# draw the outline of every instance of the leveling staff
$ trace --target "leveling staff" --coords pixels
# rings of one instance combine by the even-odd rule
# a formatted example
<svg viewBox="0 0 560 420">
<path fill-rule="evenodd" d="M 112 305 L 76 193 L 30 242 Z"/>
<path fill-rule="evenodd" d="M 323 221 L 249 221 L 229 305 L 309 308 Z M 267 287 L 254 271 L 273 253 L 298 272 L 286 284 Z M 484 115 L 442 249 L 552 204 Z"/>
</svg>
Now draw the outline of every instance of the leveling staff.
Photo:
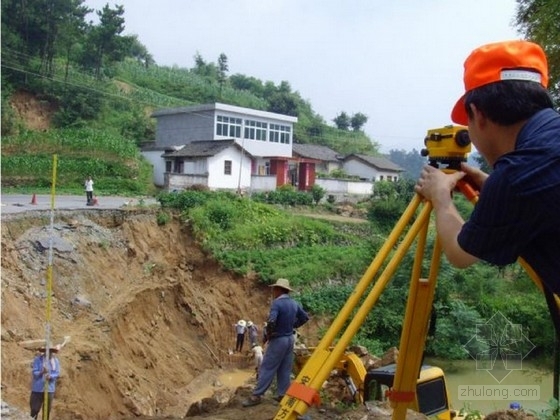
<svg viewBox="0 0 560 420">
<path fill-rule="evenodd" d="M 497 265 L 513 263 L 519 256 L 523 257 L 541 278 L 548 296 L 552 293 L 560 295 L 560 115 L 554 111 L 551 99 L 547 91 L 548 73 L 546 56 L 539 45 L 525 41 L 509 41 L 485 45 L 473 51 L 464 63 L 464 81 L 466 93 L 459 99 L 452 111 L 451 118 L 456 124 L 467 125 L 472 143 L 494 170 L 489 176 L 479 170 L 462 163 L 461 171 L 448 174 L 429 166 L 424 167 L 414 190 L 432 202 L 436 218 L 436 228 L 445 254 L 450 262 L 457 267 L 466 267 L 481 259 Z M 454 205 L 450 193 L 466 174 L 480 190 L 479 199 L 469 220 L 464 222 Z"/>
</svg>

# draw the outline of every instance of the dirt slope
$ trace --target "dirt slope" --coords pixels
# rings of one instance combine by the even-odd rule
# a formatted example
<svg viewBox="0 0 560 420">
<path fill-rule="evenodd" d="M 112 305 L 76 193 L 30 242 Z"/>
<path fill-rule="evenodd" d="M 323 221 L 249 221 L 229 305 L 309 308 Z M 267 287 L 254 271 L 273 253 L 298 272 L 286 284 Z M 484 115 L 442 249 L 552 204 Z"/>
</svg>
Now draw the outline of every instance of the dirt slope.
<svg viewBox="0 0 560 420">
<path fill-rule="evenodd" d="M 45 327 L 49 324 L 54 344 L 61 343 L 67 336 L 71 339 L 59 354 L 62 370 L 53 407 L 53 417 L 59 419 L 179 419 L 187 414 L 194 419 L 209 418 L 227 420 L 272 419 L 278 411 L 278 404 L 269 397 L 259 407 L 243 408 L 240 401 L 249 396 L 255 381 L 250 355 L 230 354 L 235 342 L 233 325 L 240 317 L 259 323 L 265 321 L 269 308 L 270 290 L 251 278 L 242 278 L 224 271 L 196 245 L 188 227 L 175 218 L 166 226 L 157 226 L 155 211 L 144 208 L 135 210 L 57 211 L 52 232 L 48 212 L 35 212 L 2 215 L 2 275 L 1 316 L 2 400 L 21 416 L 11 415 L 11 419 L 27 418 L 30 378 L 30 364 L 35 353 L 26 343 L 45 337 Z M 308 410 L 313 419 L 336 419 L 363 420 L 369 418 L 365 408 L 341 411 L 329 405 Z M 310 346 L 317 343 L 319 330 L 326 328 L 313 320 L 299 331 Z M 52 308 L 49 315 L 46 310 L 47 270 L 52 260 Z M 53 253 L 48 259 L 51 236 Z"/>
<path fill-rule="evenodd" d="M 196 378 L 206 374 L 211 384 L 218 368 L 248 367 L 245 357 L 227 355 L 234 342 L 233 324 L 241 317 L 258 321 L 266 319 L 269 292 L 250 279 L 238 278 L 223 271 L 196 246 L 188 229 L 176 220 L 164 226 L 158 226 L 153 212 L 109 211 L 102 214 L 95 212 L 58 212 L 54 230 L 53 293 L 51 317 L 52 333 L 55 343 L 61 342 L 64 336 L 71 336 L 71 341 L 60 354 L 63 370 L 54 407 L 58 418 L 108 419 L 130 414 L 183 416 L 192 402 L 199 398 L 200 385 L 195 390 L 188 386 Z M 34 353 L 21 347 L 20 342 L 44 337 L 46 320 L 45 280 L 48 257 L 49 220 L 46 214 L 42 217 L 16 216 L 2 219 L 2 399 L 12 405 L 26 407 L 29 387 L 29 365 Z"/>
</svg>

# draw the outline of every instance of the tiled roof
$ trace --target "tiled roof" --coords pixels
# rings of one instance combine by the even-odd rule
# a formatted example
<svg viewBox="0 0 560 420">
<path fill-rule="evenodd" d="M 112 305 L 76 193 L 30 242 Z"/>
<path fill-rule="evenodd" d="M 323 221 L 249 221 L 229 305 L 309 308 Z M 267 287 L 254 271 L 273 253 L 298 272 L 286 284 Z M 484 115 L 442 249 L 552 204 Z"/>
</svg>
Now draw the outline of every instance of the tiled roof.
<svg viewBox="0 0 560 420">
<path fill-rule="evenodd" d="M 310 144 L 298 144 L 294 143 L 292 146 L 292 154 L 296 154 L 302 157 L 310 159 L 314 159 L 322 161 L 339 161 L 339 156 L 337 152 L 333 150 L 326 146 Z"/>
<path fill-rule="evenodd" d="M 363 161 L 365 163 L 378 169 L 388 170 L 393 171 L 400 172 L 404 171 L 404 169 L 392 162 L 386 158 L 382 157 L 376 157 L 367 155 L 359 154 L 352 154 L 345 157 L 344 160 L 347 161 L 353 158 Z"/>
<path fill-rule="evenodd" d="M 162 155 L 165 157 L 207 157 L 214 156 L 224 150 L 232 146 L 235 146 L 241 148 L 234 140 L 230 139 L 226 140 L 193 141 L 187 144 L 179 150 Z M 248 156 L 249 154 L 245 151 Z"/>
</svg>

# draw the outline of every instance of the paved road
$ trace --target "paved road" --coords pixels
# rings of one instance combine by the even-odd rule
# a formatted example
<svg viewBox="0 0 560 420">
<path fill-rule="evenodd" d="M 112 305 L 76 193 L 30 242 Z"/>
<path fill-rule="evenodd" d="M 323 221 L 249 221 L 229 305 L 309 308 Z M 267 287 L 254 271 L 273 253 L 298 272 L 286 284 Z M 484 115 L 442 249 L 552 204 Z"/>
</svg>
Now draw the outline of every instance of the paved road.
<svg viewBox="0 0 560 420">
<path fill-rule="evenodd" d="M 98 203 L 94 206 L 87 206 L 85 196 L 69 195 L 56 195 L 54 202 L 54 208 L 71 210 L 82 209 L 117 209 L 142 204 L 148 206 L 159 204 L 154 198 L 148 198 L 142 199 L 116 196 L 97 197 Z M 36 210 L 51 210 L 51 199 L 50 195 L 35 195 L 35 201 L 33 195 L 15 194 L 2 194 L 1 199 L 0 214 L 10 214 Z"/>
</svg>

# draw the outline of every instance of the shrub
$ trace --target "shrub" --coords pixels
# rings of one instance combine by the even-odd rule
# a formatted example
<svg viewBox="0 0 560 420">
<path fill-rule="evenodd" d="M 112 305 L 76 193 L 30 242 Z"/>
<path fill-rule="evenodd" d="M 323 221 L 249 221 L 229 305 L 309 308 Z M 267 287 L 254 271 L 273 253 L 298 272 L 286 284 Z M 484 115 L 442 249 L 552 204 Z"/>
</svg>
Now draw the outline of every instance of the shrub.
<svg viewBox="0 0 560 420">
<path fill-rule="evenodd" d="M 165 212 L 161 211 L 157 213 L 157 224 L 160 226 L 166 225 L 170 220 L 171 218 L 169 214 Z"/>
<path fill-rule="evenodd" d="M 318 204 L 326 194 L 326 190 L 320 186 L 316 184 L 314 185 L 313 185 L 310 191 L 312 197 L 316 204 Z"/>
</svg>

